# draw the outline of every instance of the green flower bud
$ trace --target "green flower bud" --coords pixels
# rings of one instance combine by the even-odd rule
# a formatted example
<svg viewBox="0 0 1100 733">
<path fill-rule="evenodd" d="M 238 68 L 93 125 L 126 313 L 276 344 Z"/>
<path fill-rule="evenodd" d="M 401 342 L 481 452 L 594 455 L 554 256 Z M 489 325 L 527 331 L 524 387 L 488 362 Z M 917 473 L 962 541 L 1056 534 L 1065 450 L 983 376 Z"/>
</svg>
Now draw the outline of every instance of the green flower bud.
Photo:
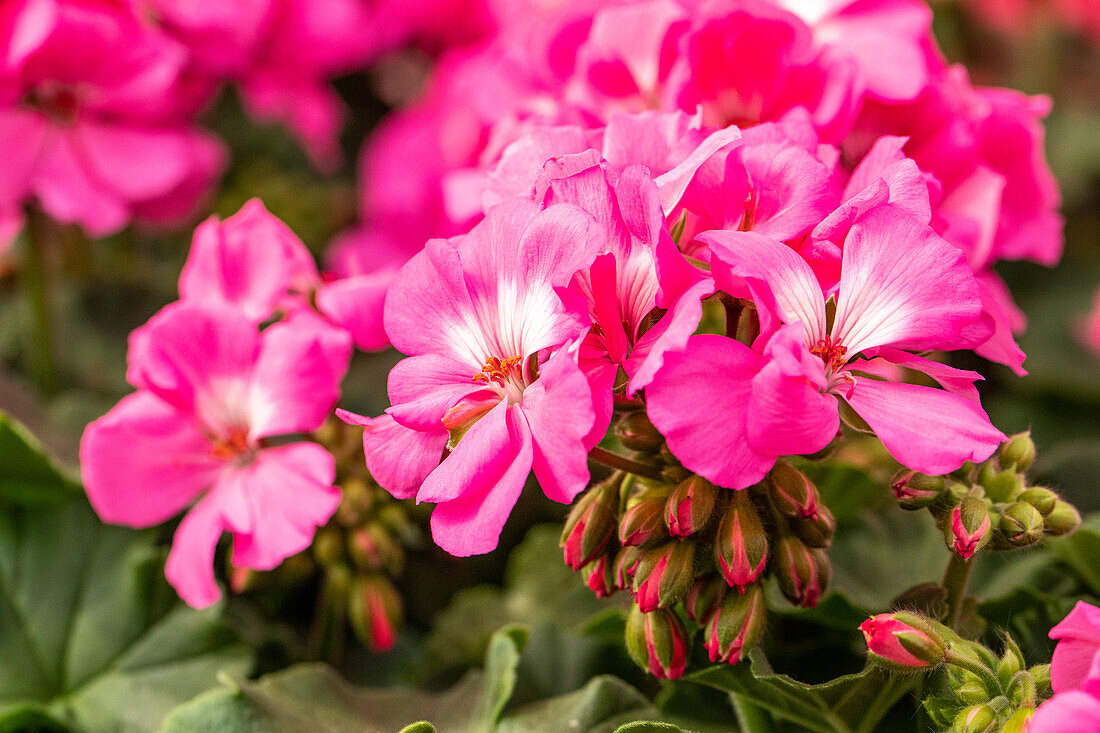
<svg viewBox="0 0 1100 733">
<path fill-rule="evenodd" d="M 1040 696 L 1048 696 L 1052 690 L 1050 664 L 1042 664 L 1031 667 L 1028 671 L 1035 683 L 1037 691 Z"/>
<path fill-rule="evenodd" d="M 385 569 L 392 574 L 398 574 L 402 569 L 405 557 L 402 548 L 389 531 L 378 523 L 372 522 L 351 532 L 347 535 L 347 551 L 358 568 L 365 570 L 378 570 Z"/>
<path fill-rule="evenodd" d="M 343 563 L 345 559 L 344 548 L 345 544 L 343 534 L 337 527 L 327 526 L 318 530 L 315 535 L 312 547 L 313 554 L 319 564 L 325 567 L 331 567 Z"/>
<path fill-rule="evenodd" d="M 1065 501 L 1058 499 L 1049 514 L 1045 516 L 1044 527 L 1046 533 L 1056 536 L 1068 534 L 1077 529 L 1081 522 L 1080 514 L 1074 506 Z"/>
<path fill-rule="evenodd" d="M 626 625 L 625 643 L 628 653 L 636 664 L 659 678 L 675 679 L 681 676 L 686 668 L 687 656 L 687 634 L 683 624 L 674 612 L 667 610 L 660 610 L 645 614 L 636 606 L 632 606 Z"/>
<path fill-rule="evenodd" d="M 992 733 L 996 728 L 998 722 L 996 711 L 988 705 L 975 705 L 961 711 L 956 718 L 952 729 L 953 733 Z"/>
<path fill-rule="evenodd" d="M 806 544 L 811 547 L 826 548 L 830 546 L 836 529 L 836 522 L 832 513 L 823 505 L 818 505 L 816 518 L 798 516 L 789 518 L 788 523 L 794 534 Z"/>
<path fill-rule="evenodd" d="M 769 499 L 777 511 L 787 517 L 805 517 L 814 518 L 818 515 L 819 494 L 815 485 L 801 471 L 786 463 L 777 463 L 767 475 L 766 482 Z"/>
<path fill-rule="evenodd" d="M 955 696 L 962 702 L 969 705 L 981 704 L 989 700 L 989 692 L 983 683 L 977 680 L 973 680 L 954 687 Z"/>
<path fill-rule="evenodd" d="M 715 552 L 719 568 L 730 586 L 742 590 L 757 579 L 763 571 L 768 557 L 768 537 L 758 512 L 746 490 L 737 490 L 730 495 L 730 502 L 719 524 L 715 545 Z"/>
<path fill-rule="evenodd" d="M 968 559 L 979 549 L 985 546 L 990 540 L 990 518 L 986 501 L 974 496 L 966 496 L 951 512 L 946 518 L 944 523 L 945 535 L 948 547 L 964 559 Z"/>
<path fill-rule="evenodd" d="M 782 592 L 793 604 L 811 608 L 815 606 L 827 587 L 831 574 L 831 566 L 828 556 L 823 550 L 809 547 L 798 538 L 790 535 L 784 535 L 777 544 L 772 567 Z"/>
<path fill-rule="evenodd" d="M 400 597 L 393 585 L 383 576 L 375 574 L 354 577 L 348 601 L 348 618 L 357 637 L 373 652 L 387 651 L 394 646 L 402 614 Z"/>
<path fill-rule="evenodd" d="M 679 483 L 667 500 L 665 518 L 669 533 L 674 536 L 685 537 L 700 531 L 708 524 L 714 512 L 720 490 L 701 476 L 695 475 Z"/>
<path fill-rule="evenodd" d="M 1026 489 L 1019 495 L 1019 501 L 1025 502 L 1035 507 L 1044 517 L 1048 516 L 1055 507 L 1058 497 L 1056 493 L 1047 488 L 1035 486 Z"/>
<path fill-rule="evenodd" d="M 690 619 L 698 623 L 703 623 L 715 606 L 720 603 L 729 587 L 722 576 L 717 573 L 711 573 L 696 580 L 689 591 L 685 600 L 685 609 Z"/>
<path fill-rule="evenodd" d="M 711 661 L 737 664 L 756 646 L 764 632 L 767 613 L 765 595 L 760 585 L 754 584 L 747 588 L 744 594 L 728 593 L 708 620 L 704 632 L 704 643 Z"/>
<path fill-rule="evenodd" d="M 999 733 L 1025 733 L 1028 729 L 1031 719 L 1035 713 L 1035 708 L 1024 708 L 1015 711 L 1000 729 Z"/>
<path fill-rule="evenodd" d="M 648 613 L 660 608 L 666 608 L 684 599 L 692 585 L 694 574 L 694 543 L 681 541 L 672 541 L 659 548 L 642 552 L 634 576 L 635 601 L 641 610 Z"/>
<path fill-rule="evenodd" d="M 664 443 L 664 438 L 651 422 L 644 410 L 637 410 L 625 414 L 615 423 L 614 434 L 625 448 L 645 453 L 656 453 Z"/>
<path fill-rule="evenodd" d="M 566 521 L 560 540 L 566 565 L 577 571 L 604 552 L 614 535 L 618 518 L 619 479 L 616 477 L 595 486 L 585 493 L 572 509 Z"/>
<path fill-rule="evenodd" d="M 1015 500 L 1016 496 L 1023 490 L 1023 479 L 1012 468 L 999 471 L 995 470 L 992 463 L 985 463 L 979 471 L 978 482 L 983 488 L 987 497 L 995 502 L 1009 502 Z"/>
<path fill-rule="evenodd" d="M 998 451 L 998 460 L 1002 468 L 1010 468 L 1019 473 L 1027 472 L 1036 457 L 1036 446 L 1030 435 L 1030 431 L 1025 431 L 1011 436 L 1009 442 L 1002 444 Z"/>
<path fill-rule="evenodd" d="M 1011 642 L 1006 645 L 1006 649 L 997 666 L 996 671 L 997 676 L 1002 688 L 1007 689 L 1010 683 L 1017 673 L 1024 669 L 1026 663 L 1018 646 Z"/>
<path fill-rule="evenodd" d="M 1038 509 L 1028 503 L 1016 502 L 1007 507 L 998 522 L 998 530 L 1008 544 L 1013 547 L 1023 547 L 1031 545 L 1041 540 L 1044 528 L 1044 519 Z"/>
<path fill-rule="evenodd" d="M 892 480 L 891 487 L 902 509 L 911 510 L 917 510 L 930 506 L 936 502 L 944 492 L 946 484 L 943 477 L 935 476 L 930 476 L 910 470 L 901 470 Z"/>
<path fill-rule="evenodd" d="M 664 520 L 665 503 L 670 492 L 666 487 L 661 489 L 647 491 L 643 496 L 636 499 L 632 498 L 631 504 L 619 520 L 618 532 L 620 541 L 624 546 L 651 546 L 669 539 Z"/>
</svg>

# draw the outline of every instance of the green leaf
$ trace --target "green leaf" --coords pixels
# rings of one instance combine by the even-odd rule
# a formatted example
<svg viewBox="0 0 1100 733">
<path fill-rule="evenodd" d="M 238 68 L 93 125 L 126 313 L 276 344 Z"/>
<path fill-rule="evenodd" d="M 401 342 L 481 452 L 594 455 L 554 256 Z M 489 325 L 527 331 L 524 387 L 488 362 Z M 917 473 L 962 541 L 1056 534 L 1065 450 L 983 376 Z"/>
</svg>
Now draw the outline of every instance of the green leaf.
<svg viewBox="0 0 1100 733">
<path fill-rule="evenodd" d="M 421 722 L 414 723 L 402 729 L 399 733 L 436 733 L 436 729 L 431 723 L 424 721 L 419 721 Z"/>
<path fill-rule="evenodd" d="M 216 684 L 216 673 L 223 668 L 242 674 L 250 667 L 249 653 L 218 620 L 218 607 L 196 611 L 178 603 L 162 578 L 160 558 L 149 535 L 100 524 L 82 497 L 56 508 L 10 507 L 0 514 L 0 731 L 26 729 L 20 720 L 34 714 L 51 721 L 55 727 L 84 731 L 147 731 L 153 729 L 171 708 Z"/>
<path fill-rule="evenodd" d="M 1050 540 L 1051 552 L 1076 572 L 1094 595 L 1100 596 L 1100 565 L 1096 562 L 1100 555 L 1100 513 L 1088 518 L 1077 531 L 1067 537 Z"/>
<path fill-rule="evenodd" d="M 665 723 L 649 721 L 638 721 L 619 726 L 614 733 L 687 733 L 681 728 L 670 723 Z"/>
<path fill-rule="evenodd" d="M 79 493 L 79 485 L 54 464 L 38 441 L 26 428 L 0 410 L 0 500 L 11 502 L 22 505 L 55 505 L 71 499 Z"/>
<path fill-rule="evenodd" d="M 495 730 L 499 733 L 542 733 L 546 731 L 567 730 L 582 733 L 611 733 L 625 724 L 644 718 L 660 716 L 644 696 L 631 686 L 615 677 L 600 676 L 593 679 L 581 689 L 563 696 L 531 704 L 518 709 L 503 718 Z M 677 731 L 675 726 L 656 728 L 639 728 L 636 732 L 652 730 Z"/>
</svg>

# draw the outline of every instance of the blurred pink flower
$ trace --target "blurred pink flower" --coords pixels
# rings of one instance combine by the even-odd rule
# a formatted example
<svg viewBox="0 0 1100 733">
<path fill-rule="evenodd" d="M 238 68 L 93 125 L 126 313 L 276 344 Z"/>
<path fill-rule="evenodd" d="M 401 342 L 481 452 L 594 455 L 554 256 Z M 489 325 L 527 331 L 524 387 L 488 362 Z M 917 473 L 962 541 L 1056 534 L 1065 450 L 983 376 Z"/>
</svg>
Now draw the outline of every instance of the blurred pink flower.
<svg viewBox="0 0 1100 733">
<path fill-rule="evenodd" d="M 1058 639 L 1051 666 L 1051 680 L 1055 695 L 1039 707 L 1028 729 L 1029 733 L 1092 733 L 1100 728 L 1100 608 L 1079 601 L 1067 617 L 1050 631 L 1051 639 Z"/>
</svg>

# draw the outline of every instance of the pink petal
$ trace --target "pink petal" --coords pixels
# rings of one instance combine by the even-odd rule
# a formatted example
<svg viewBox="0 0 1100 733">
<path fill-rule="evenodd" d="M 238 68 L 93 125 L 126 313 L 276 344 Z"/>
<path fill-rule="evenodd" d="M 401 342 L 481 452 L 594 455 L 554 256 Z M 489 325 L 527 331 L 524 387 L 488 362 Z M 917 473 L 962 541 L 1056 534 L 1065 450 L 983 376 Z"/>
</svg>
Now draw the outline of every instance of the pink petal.
<svg viewBox="0 0 1100 733">
<path fill-rule="evenodd" d="M 1056 695 L 1039 706 L 1027 729 L 1029 733 L 1095 733 L 1100 727 L 1100 697 L 1076 690 Z"/>
<path fill-rule="evenodd" d="M 856 378 L 856 383 L 844 398 L 868 424 L 894 458 L 909 468 L 932 475 L 946 474 L 957 469 L 966 461 L 980 462 L 988 458 L 1007 437 L 992 425 L 980 405 L 966 398 L 943 390 L 915 385 L 879 381 L 868 378 Z"/>
<path fill-rule="evenodd" d="M 6 205 L 19 205 L 29 192 L 31 178 L 39 162 L 49 134 L 49 124 L 41 114 L 18 108 L 0 110 L 0 156 L 5 162 L 5 173 L 0 178 L 0 202 Z"/>
<path fill-rule="evenodd" d="M 891 345 L 907 349 L 958 349 L 961 331 L 979 317 L 981 305 L 978 285 L 961 251 L 946 243 L 929 228 L 907 214 L 891 207 L 880 207 L 861 218 L 852 228 L 845 243 L 833 336 L 844 344 L 851 355 L 876 346 Z"/>
<path fill-rule="evenodd" d="M 296 443 L 262 450 L 253 462 L 235 472 L 235 477 L 241 484 L 258 519 L 249 534 L 234 534 L 233 564 L 266 571 L 274 568 L 284 559 L 309 547 L 316 528 L 325 524 L 340 503 L 340 491 L 332 485 L 335 475 L 335 459 L 325 448 L 314 443 Z"/>
<path fill-rule="evenodd" d="M 128 202 L 114 192 L 102 186 L 82 160 L 73 140 L 72 130 L 65 134 L 58 134 L 54 143 L 43 154 L 31 183 L 32 187 L 44 210 L 53 218 L 63 223 L 79 223 L 92 237 L 100 237 L 117 232 L 128 223 L 130 216 Z"/>
<path fill-rule="evenodd" d="M 975 402 L 979 402 L 979 393 L 974 383 L 985 378 L 977 372 L 957 369 L 947 365 L 889 347 L 883 347 L 873 351 L 873 354 L 895 365 L 919 371 L 931 377 L 945 389 L 953 393 Z M 857 361 L 849 368 L 860 370 Z"/>
<path fill-rule="evenodd" d="M 760 369 L 760 356 L 734 339 L 713 335 L 700 335 L 691 337 L 684 351 L 666 353 L 664 368 L 657 373 L 646 392 L 648 416 L 665 437 L 672 452 L 689 469 L 722 486 L 735 489 L 747 487 L 761 480 L 775 462 L 775 456 L 756 453 L 747 443 L 746 425 L 753 378 Z"/>
<path fill-rule="evenodd" d="M 472 468 L 469 474 L 473 479 L 456 498 L 438 504 L 432 514 L 431 525 L 433 538 L 440 547 L 453 555 L 464 556 L 489 552 L 497 547 L 500 533 L 523 488 L 533 462 L 532 438 L 520 409 L 499 408 L 505 419 L 493 418 L 491 440 L 497 443 L 492 461 Z M 468 433 L 456 450 L 442 465 L 452 461 L 467 439 L 472 436 Z M 491 414 L 478 423 L 471 432 L 490 418 Z"/>
<path fill-rule="evenodd" d="M 211 484 L 224 464 L 223 460 L 214 457 L 210 441 L 199 432 L 192 420 L 149 392 L 140 391 L 123 398 L 109 413 L 87 425 L 81 442 L 80 455 L 83 480 L 92 506 L 104 521 L 135 527 L 143 527 L 158 524 L 174 516 Z"/>
<path fill-rule="evenodd" d="M 592 390 L 576 362 L 576 357 L 567 350 L 561 349 L 540 366 L 540 376 L 524 393 L 520 406 L 529 426 L 533 447 L 533 470 L 546 496 L 555 501 L 569 504 L 587 484 L 589 477 L 586 438 L 595 421 Z"/>
<path fill-rule="evenodd" d="M 991 270 L 978 274 L 977 278 L 981 294 L 983 311 L 982 324 L 973 327 L 974 334 L 967 333 L 971 340 L 980 340 L 985 333 L 992 331 L 988 338 L 973 349 L 982 357 L 1008 366 L 1019 376 L 1024 376 L 1028 373 L 1022 366 L 1026 356 L 1014 340 L 1013 333 L 1022 330 L 1026 323 L 1026 318 L 1013 301 L 1005 283 Z"/>
<path fill-rule="evenodd" d="M 630 359 L 625 365 L 630 378 L 627 389 L 628 396 L 632 396 L 648 385 L 663 366 L 665 354 L 684 350 L 690 337 L 698 326 L 702 316 L 702 299 L 714 292 L 713 280 L 704 279 L 698 281 L 679 296 L 655 325 L 643 334 L 635 346 Z"/>
<path fill-rule="evenodd" d="M 474 381 L 473 376 L 477 373 L 467 365 L 448 356 L 437 354 L 424 354 L 403 359 L 388 374 L 389 395 L 392 406 L 387 411 L 400 425 L 419 430 L 434 430 L 441 426 L 444 415 L 466 396 L 485 389 L 485 383 Z"/>
<path fill-rule="evenodd" d="M 503 399 L 472 426 L 468 430 L 446 458 L 423 482 L 417 495 L 417 502 L 425 501 L 439 503 L 481 493 L 495 482 L 505 471 L 515 455 L 513 442 L 509 430 L 509 400 Z M 529 431 L 524 422 L 523 433 L 529 438 Z"/>
<path fill-rule="evenodd" d="M 188 173 L 189 143 L 186 129 L 145 128 L 120 124 L 104 124 L 83 119 L 72 131 L 72 138 L 89 173 L 104 188 L 127 202 L 151 198 L 167 193 L 179 184 Z"/>
<path fill-rule="evenodd" d="M 223 529 L 223 525 L 218 506 L 207 499 L 200 502 L 184 517 L 175 533 L 165 567 L 165 574 L 169 582 L 188 605 L 197 608 L 203 608 L 211 605 L 221 598 L 221 593 L 215 578 L 213 565 L 216 546 Z"/>
<path fill-rule="evenodd" d="M 839 420 L 836 398 L 824 392 L 827 385 L 823 362 L 810 353 L 802 339 L 802 329 L 797 323 L 780 328 L 767 344 L 760 370 L 752 379 L 752 390 L 748 405 L 747 438 L 752 450 L 765 455 L 798 455 L 814 453 L 828 445 L 837 435 Z"/>
<path fill-rule="evenodd" d="M 367 467 L 373 478 L 396 498 L 409 499 L 414 497 L 425 479 L 440 463 L 448 438 L 448 432 L 441 427 L 431 431 L 418 431 L 403 427 L 386 414 L 376 418 L 366 418 L 338 409 L 336 415 L 351 424 L 364 426 L 363 441 Z"/>
<path fill-rule="evenodd" d="M 1050 638 L 1060 640 L 1055 648 L 1051 669 L 1052 683 L 1056 692 L 1063 692 L 1081 687 L 1089 672 L 1095 658 L 1100 650 L 1100 608 L 1079 600 L 1069 614 L 1050 631 Z"/>
</svg>

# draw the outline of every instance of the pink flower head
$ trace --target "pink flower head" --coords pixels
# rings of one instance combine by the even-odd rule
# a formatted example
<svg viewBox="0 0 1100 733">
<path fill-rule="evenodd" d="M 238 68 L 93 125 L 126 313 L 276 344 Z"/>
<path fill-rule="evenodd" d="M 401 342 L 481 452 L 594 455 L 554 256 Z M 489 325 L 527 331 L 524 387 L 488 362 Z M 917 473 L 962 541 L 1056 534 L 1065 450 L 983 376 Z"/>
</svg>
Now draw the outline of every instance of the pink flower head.
<svg viewBox="0 0 1100 733">
<path fill-rule="evenodd" d="M 1051 668 L 1051 680 L 1054 691 L 1058 693 L 1080 688 L 1084 685 L 1094 661 L 1100 651 L 1100 608 L 1084 602 L 1080 600 L 1065 618 L 1050 631 L 1050 638 L 1058 640 L 1054 653 Z"/>
<path fill-rule="evenodd" d="M 222 305 L 181 302 L 168 306 L 132 335 L 128 378 L 139 389 L 86 428 L 81 445 L 81 463 L 89 500 L 102 519 L 136 528 L 158 524 L 193 504 L 177 530 L 165 570 L 169 580 L 187 603 L 200 608 L 220 598 L 213 571 L 214 548 L 223 531 L 234 536 L 232 561 L 235 566 L 267 570 L 310 545 L 315 527 L 326 523 L 339 502 L 339 492 L 333 486 L 335 459 L 316 443 L 297 441 L 269 447 L 266 438 L 304 433 L 318 428 L 333 408 L 350 353 L 350 343 L 334 341 L 331 329 L 319 327 L 319 318 L 305 313 L 261 331 L 238 309 Z"/>
<path fill-rule="evenodd" d="M 1027 729 L 1028 733 L 1093 733 L 1100 728 L 1100 653 L 1096 653 L 1090 661 L 1085 674 L 1078 687 L 1057 692 L 1054 696 L 1039 706 Z M 1057 656 L 1058 646 L 1054 652 Z"/>
<path fill-rule="evenodd" d="M 189 214 L 221 169 L 226 156 L 221 144 L 195 128 L 176 106 L 179 76 L 186 58 L 183 48 L 136 16 L 128 3 L 91 3 L 61 0 L 7 4 L 0 20 L 0 44 L 9 44 L 8 70 L 0 69 L 0 152 L 7 164 L 0 186 L 0 208 L 19 205 L 33 199 L 56 221 L 79 224 L 94 237 L 117 232 L 135 217 L 167 221 Z"/>
<path fill-rule="evenodd" d="M 934 639 L 926 633 L 906 622 L 910 614 L 892 614 L 884 613 L 869 618 L 859 625 L 859 629 L 863 633 L 869 652 L 887 662 L 905 667 L 926 668 L 942 660 L 944 652 L 943 640 Z"/>
<path fill-rule="evenodd" d="M 571 202 L 593 215 L 609 234 L 608 246 L 588 268 L 576 274 L 571 289 L 586 299 L 593 325 L 580 348 L 580 365 L 592 385 L 597 414 L 591 437 L 593 444 L 601 439 L 609 424 L 612 410 L 612 391 L 620 369 L 626 374 L 625 392 L 630 397 L 647 385 L 661 366 L 665 351 L 682 349 L 702 316 L 701 298 L 713 292 L 713 283 L 684 259 L 671 240 L 659 199 L 658 187 L 644 167 L 630 166 L 617 176 L 594 151 L 547 162 L 537 186 L 536 199 L 544 205 Z M 651 318 L 658 307 L 666 312 Z"/>
<path fill-rule="evenodd" d="M 450 240 L 433 240 L 403 267 L 386 297 L 385 328 L 394 346 L 410 356 L 395 366 L 388 381 L 391 406 L 381 418 L 367 419 L 343 413 L 344 418 L 363 425 L 366 462 L 373 476 L 396 496 L 437 503 L 431 519 L 433 538 L 444 550 L 460 556 L 489 552 L 496 546 L 502 528 L 532 468 L 548 498 L 569 503 L 588 481 L 586 438 L 595 420 L 590 387 L 577 364 L 576 343 L 587 327 L 583 306 L 559 294 L 577 269 L 587 266 L 605 246 L 605 236 L 591 216 L 571 205 L 555 205 L 542 210 L 533 201 L 518 199 L 497 206 L 467 235 Z"/>
<path fill-rule="evenodd" d="M 909 468 L 936 475 L 954 470 L 967 460 L 984 460 L 1005 437 L 991 425 L 971 389 L 977 373 L 957 371 L 901 351 L 966 347 L 963 332 L 980 314 L 978 287 L 961 253 L 903 211 L 884 206 L 862 217 L 847 233 L 832 325 L 827 325 L 826 298 L 810 266 L 786 245 L 751 232 L 709 232 L 700 237 L 713 251 L 713 271 L 718 286 L 734 296 L 751 298 L 758 308 L 761 332 L 753 350 L 725 336 L 694 336 L 681 354 L 669 354 L 647 392 L 649 415 L 683 465 L 720 485 L 739 489 L 760 481 L 780 455 L 814 453 L 833 440 L 839 427 L 837 398 L 846 401 L 870 426 L 891 454 Z M 881 380 L 869 356 L 927 372 L 949 389 L 945 390 Z"/>
</svg>

